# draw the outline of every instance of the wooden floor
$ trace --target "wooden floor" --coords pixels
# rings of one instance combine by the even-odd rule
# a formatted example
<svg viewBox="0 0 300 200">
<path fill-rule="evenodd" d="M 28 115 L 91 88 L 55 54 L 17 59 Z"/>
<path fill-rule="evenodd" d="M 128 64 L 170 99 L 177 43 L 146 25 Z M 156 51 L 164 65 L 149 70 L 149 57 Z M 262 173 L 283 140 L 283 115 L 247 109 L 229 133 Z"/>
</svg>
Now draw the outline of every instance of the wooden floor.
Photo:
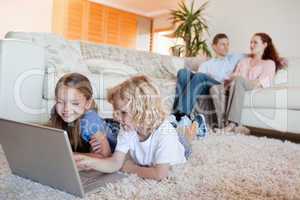
<svg viewBox="0 0 300 200">
<path fill-rule="evenodd" d="M 251 135 L 254 135 L 259 137 L 263 137 L 265 136 L 271 138 L 279 139 L 283 141 L 287 140 L 292 142 L 299 143 L 300 143 L 300 132 L 299 134 L 286 132 L 282 132 L 274 130 L 262 129 L 263 128 L 250 127 L 246 127 L 250 129 L 251 133 Z"/>
</svg>

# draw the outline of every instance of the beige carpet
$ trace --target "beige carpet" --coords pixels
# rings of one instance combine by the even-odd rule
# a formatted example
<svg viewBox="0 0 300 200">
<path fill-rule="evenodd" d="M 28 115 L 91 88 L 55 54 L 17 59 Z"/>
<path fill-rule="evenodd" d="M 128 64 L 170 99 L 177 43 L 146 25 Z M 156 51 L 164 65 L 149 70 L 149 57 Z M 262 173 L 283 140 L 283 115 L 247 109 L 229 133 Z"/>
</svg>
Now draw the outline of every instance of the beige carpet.
<svg viewBox="0 0 300 200">
<path fill-rule="evenodd" d="M 258 200 L 262 199 L 271 200 L 300 200 L 300 144 L 295 144 L 288 142 L 283 142 L 274 139 L 260 138 L 248 136 L 228 134 L 220 136 L 210 136 L 204 140 L 195 141 L 193 145 L 193 156 L 184 166 L 180 166 L 173 170 L 171 177 L 163 181 L 159 182 L 141 179 L 133 175 L 114 185 L 109 185 L 105 188 L 101 188 L 93 194 L 89 194 L 85 199 L 126 199 L 130 200 L 147 199 L 153 200 L 164 199 L 203 199 L 207 200 L 214 199 L 226 199 L 235 200 L 249 199 Z M 73 196 L 36 183 L 11 175 L 1 149 L 0 151 L 0 199 L 76 199 Z"/>
</svg>

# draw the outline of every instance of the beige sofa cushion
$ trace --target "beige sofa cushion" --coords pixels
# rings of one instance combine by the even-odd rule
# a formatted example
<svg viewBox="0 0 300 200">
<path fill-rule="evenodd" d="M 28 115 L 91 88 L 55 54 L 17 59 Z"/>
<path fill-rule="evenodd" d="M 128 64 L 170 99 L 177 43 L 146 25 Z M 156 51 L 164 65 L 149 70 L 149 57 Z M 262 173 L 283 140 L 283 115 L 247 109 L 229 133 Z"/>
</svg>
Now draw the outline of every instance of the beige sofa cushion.
<svg viewBox="0 0 300 200">
<path fill-rule="evenodd" d="M 123 48 L 115 46 L 94 44 L 93 43 L 81 42 L 81 48 L 82 56 L 84 60 L 95 59 L 107 60 L 118 63 L 124 64 L 133 67 L 138 73 L 145 74 L 151 77 L 159 79 L 176 79 L 176 74 L 179 69 L 184 68 L 184 59 L 176 57 L 163 55 L 130 49 Z"/>
<path fill-rule="evenodd" d="M 282 86 L 280 87 L 284 86 L 288 86 L 288 71 L 286 67 L 285 69 L 281 69 L 277 71 L 275 76 L 272 82 L 272 86 L 275 87 Z"/>
<path fill-rule="evenodd" d="M 15 32 L 8 32 L 5 37 L 6 38 L 16 39 L 30 41 L 35 44 L 44 48 L 45 50 L 45 69 L 52 68 L 59 68 L 59 70 L 64 72 L 75 71 L 84 73 L 88 73 L 88 69 L 82 58 L 80 48 L 80 42 L 76 41 L 70 41 L 66 40 L 62 37 L 52 33 L 37 33 Z"/>
<path fill-rule="evenodd" d="M 300 127 L 299 119 L 300 111 L 298 110 L 275 109 L 260 108 L 244 108 L 242 112 L 242 119 L 241 121 L 243 125 L 255 127 L 259 128 L 275 130 L 285 132 L 295 133 L 299 133 Z"/>
<path fill-rule="evenodd" d="M 299 79 L 300 73 L 300 57 L 296 57 L 292 58 L 289 58 L 288 61 L 288 65 L 287 72 L 288 70 L 287 76 L 288 82 L 288 86 L 300 86 L 300 77 Z"/>
<path fill-rule="evenodd" d="M 244 108 L 260 108 L 287 109 L 300 110 L 300 77 L 299 79 L 300 71 L 300 58 L 293 57 L 295 58 L 288 58 L 288 67 L 284 69 L 279 70 L 276 75 L 273 81 L 273 85 L 271 88 L 259 89 L 251 91 L 246 92 L 244 103 Z"/>
<path fill-rule="evenodd" d="M 134 67 L 118 62 L 108 60 L 104 59 L 88 59 L 86 60 L 85 61 L 86 66 L 87 65 L 90 72 L 94 74 L 100 74 L 104 73 L 106 74 L 111 73 L 115 73 L 127 75 L 134 75 L 138 73 L 134 68 Z"/>
<path fill-rule="evenodd" d="M 161 98 L 167 112 L 170 112 L 172 109 L 173 104 L 175 96 L 176 80 L 169 79 L 152 79 L 153 83 L 155 84 L 157 88 L 160 92 Z"/>
<path fill-rule="evenodd" d="M 285 86 L 287 87 L 277 87 L 261 89 L 254 90 L 246 92 L 244 103 L 244 107 L 247 108 L 262 108 L 283 109 L 293 109 L 300 110 L 300 87 L 289 87 Z"/>
</svg>

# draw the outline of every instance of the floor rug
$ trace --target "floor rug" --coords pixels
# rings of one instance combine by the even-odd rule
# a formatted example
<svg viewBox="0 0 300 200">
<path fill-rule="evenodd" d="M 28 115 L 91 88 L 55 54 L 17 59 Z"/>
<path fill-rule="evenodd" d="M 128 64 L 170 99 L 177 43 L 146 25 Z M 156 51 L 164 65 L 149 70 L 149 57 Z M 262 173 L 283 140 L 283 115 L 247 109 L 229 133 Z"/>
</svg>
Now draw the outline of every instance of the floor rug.
<svg viewBox="0 0 300 200">
<path fill-rule="evenodd" d="M 206 200 L 219 199 L 242 200 L 300 200 L 300 144 L 296 144 L 289 142 L 283 142 L 279 140 L 260 137 L 248 136 L 229 133 L 222 135 L 211 135 L 207 138 L 202 140 L 197 140 L 193 142 L 193 154 L 186 164 L 179 166 L 173 168 L 169 178 L 159 182 L 151 180 L 145 180 L 133 175 L 117 183 L 108 185 L 86 196 L 88 200 L 108 199 L 117 200 L 121 199 L 134 200 L 147 199 L 151 200 L 180 199 L 201 199 Z M 0 147 L 0 199 L 11 200 L 21 199 L 26 200 L 36 199 L 40 200 L 67 199 L 77 199 L 76 197 L 60 191 L 24 179 L 11 174 L 2 149 Z"/>
</svg>

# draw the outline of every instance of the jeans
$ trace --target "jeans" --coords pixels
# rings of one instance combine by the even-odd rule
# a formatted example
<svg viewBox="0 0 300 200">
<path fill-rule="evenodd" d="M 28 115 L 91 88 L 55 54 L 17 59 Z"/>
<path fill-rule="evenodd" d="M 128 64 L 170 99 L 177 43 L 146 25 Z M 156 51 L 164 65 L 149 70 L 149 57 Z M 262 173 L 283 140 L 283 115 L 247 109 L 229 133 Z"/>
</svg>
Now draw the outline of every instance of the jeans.
<svg viewBox="0 0 300 200">
<path fill-rule="evenodd" d="M 192 148 L 191 145 L 188 140 L 183 134 L 178 132 L 177 135 L 178 133 L 179 142 L 183 145 L 185 152 L 184 151 L 185 157 L 187 159 L 191 156 L 192 152 Z"/>
<path fill-rule="evenodd" d="M 194 73 L 192 72 L 188 69 L 182 69 L 178 71 L 177 76 L 176 91 L 175 98 L 173 106 L 173 112 L 176 113 L 182 113 L 186 115 L 190 115 L 197 100 L 199 96 L 204 95 L 208 95 L 210 87 L 217 84 L 221 83 L 217 81 L 212 78 L 206 74 L 202 73 Z"/>
</svg>

